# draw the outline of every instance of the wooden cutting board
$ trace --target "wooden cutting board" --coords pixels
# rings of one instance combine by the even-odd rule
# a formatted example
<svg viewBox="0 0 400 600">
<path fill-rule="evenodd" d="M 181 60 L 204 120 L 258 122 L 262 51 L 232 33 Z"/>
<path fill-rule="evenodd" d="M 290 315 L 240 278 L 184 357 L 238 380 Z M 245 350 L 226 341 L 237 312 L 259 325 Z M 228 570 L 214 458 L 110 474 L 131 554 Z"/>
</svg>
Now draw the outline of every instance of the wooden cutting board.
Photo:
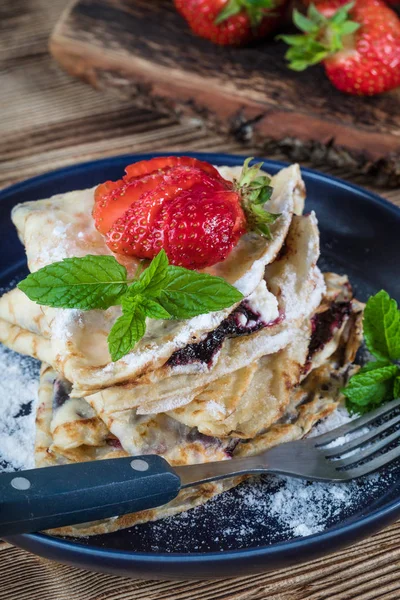
<svg viewBox="0 0 400 600">
<path fill-rule="evenodd" d="M 142 105 L 160 110 L 195 114 L 209 126 L 231 133 L 238 139 L 264 149 L 272 143 L 293 149 L 302 149 L 307 158 L 317 156 L 321 160 L 352 165 L 363 171 L 375 172 L 394 183 L 400 185 L 400 89 L 372 98 L 353 97 L 339 93 L 325 77 L 322 67 L 315 67 L 303 73 L 292 72 L 286 66 L 284 58 L 285 45 L 270 40 L 244 49 L 225 48 L 214 45 L 193 35 L 182 18 L 175 11 L 171 0 L 75 0 L 66 9 L 51 36 L 50 47 L 52 54 L 68 72 L 85 80 L 100 89 L 112 89 Z"/>
</svg>

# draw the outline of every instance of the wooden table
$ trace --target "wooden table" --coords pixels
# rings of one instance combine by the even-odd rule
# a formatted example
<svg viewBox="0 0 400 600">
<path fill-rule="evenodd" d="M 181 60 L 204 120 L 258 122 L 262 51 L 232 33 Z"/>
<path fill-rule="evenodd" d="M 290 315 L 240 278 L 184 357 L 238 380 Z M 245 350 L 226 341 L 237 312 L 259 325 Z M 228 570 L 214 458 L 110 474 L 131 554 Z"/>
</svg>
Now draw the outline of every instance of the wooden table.
<svg viewBox="0 0 400 600">
<path fill-rule="evenodd" d="M 48 37 L 65 4 L 64 0 L 0 0 L 0 187 L 49 170 L 82 161 L 120 153 L 166 150 L 187 151 L 191 150 L 220 151 L 252 155 L 255 151 L 250 147 L 244 148 L 234 141 L 205 130 L 194 119 L 179 123 L 175 118 L 133 107 L 131 102 L 100 93 L 64 74 L 50 58 L 47 51 Z M 4 543 L 0 543 L 0 600 L 175 600 L 181 599 L 202 600 L 398 600 L 400 596 L 400 524 L 396 524 L 369 539 L 339 553 L 298 567 L 250 577 L 219 581 L 188 582 L 166 582 L 136 581 L 87 572 L 43 560 Z M 368 186 L 400 205 L 400 190 L 379 189 L 369 180 Z M 330 172 L 353 181 L 365 183 L 360 175 L 339 169 Z M 282 154 L 271 158 L 285 158 Z"/>
</svg>

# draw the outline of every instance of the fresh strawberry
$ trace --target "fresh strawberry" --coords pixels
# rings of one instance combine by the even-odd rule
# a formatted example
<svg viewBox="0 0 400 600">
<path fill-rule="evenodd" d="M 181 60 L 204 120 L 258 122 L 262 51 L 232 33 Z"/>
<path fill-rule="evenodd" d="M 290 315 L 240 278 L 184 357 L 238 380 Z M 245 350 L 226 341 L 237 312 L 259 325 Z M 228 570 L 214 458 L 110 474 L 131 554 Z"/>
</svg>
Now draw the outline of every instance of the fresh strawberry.
<svg viewBox="0 0 400 600">
<path fill-rule="evenodd" d="M 95 191 L 95 205 L 93 211 L 93 217 L 97 228 L 103 235 L 107 234 L 117 219 L 122 216 L 129 207 L 146 193 L 155 189 L 157 185 L 162 184 L 164 175 L 179 166 L 196 168 L 198 172 L 204 172 L 216 179 L 223 181 L 217 170 L 210 164 L 192 157 L 173 157 L 159 157 L 144 161 L 140 161 L 126 167 L 126 175 L 120 180 L 115 182 L 109 181 L 99 185 Z"/>
<path fill-rule="evenodd" d="M 217 44 L 226 45 L 242 46 L 254 40 L 262 38 L 275 30 L 283 16 L 287 0 L 174 0 L 176 8 L 186 20 L 194 33 Z"/>
<path fill-rule="evenodd" d="M 162 180 L 163 174 L 155 172 L 141 179 L 127 180 L 125 176 L 123 180 L 115 182 L 109 181 L 97 187 L 95 193 L 95 205 L 93 211 L 93 216 L 97 229 L 104 235 L 109 231 L 117 219 L 136 201 L 146 193 L 154 189 Z"/>
<path fill-rule="evenodd" d="M 108 232 L 106 238 L 107 245 L 114 253 L 136 256 L 142 258 L 153 258 L 164 245 L 164 236 L 165 222 L 167 218 L 166 208 L 178 197 L 187 191 L 189 195 L 200 186 L 203 190 L 214 191 L 224 191 L 228 189 L 228 182 L 219 177 L 215 178 L 211 177 L 203 171 L 194 167 L 176 167 L 163 174 L 161 180 L 152 190 L 147 192 L 131 205 L 121 217 L 117 219 Z"/>
<path fill-rule="evenodd" d="M 305 34 L 279 36 L 291 46 L 286 55 L 292 69 L 302 71 L 308 66 L 322 61 L 327 75 L 333 84 L 340 90 L 349 94 L 366 95 L 373 95 L 393 89 L 400 86 L 400 18 L 381 0 L 357 0 L 349 4 L 341 0 L 318 2 L 318 9 L 311 3 L 306 17 L 294 10 L 294 22 Z"/>
<path fill-rule="evenodd" d="M 191 269 L 201 269 L 212 265 L 225 259 L 246 231 L 246 219 L 238 198 L 238 193 L 231 191 L 213 191 L 200 186 L 193 190 L 184 192 L 168 205 L 164 227 L 164 239 L 163 246 L 171 263 Z"/>
<path fill-rule="evenodd" d="M 218 179 L 221 178 L 217 169 L 210 164 L 204 161 L 201 161 L 193 157 L 183 156 L 161 156 L 131 164 L 126 167 L 126 176 L 130 181 L 132 178 L 141 177 L 162 171 L 165 172 L 170 169 L 178 166 L 195 167 Z"/>
<path fill-rule="evenodd" d="M 269 238 L 269 225 L 279 216 L 268 213 L 263 207 L 272 195 L 268 177 L 259 175 L 260 164 L 249 167 L 250 158 L 245 162 L 240 180 L 233 183 L 222 178 L 216 169 L 207 163 L 184 158 L 154 159 L 129 166 L 123 180 L 103 184 L 97 188 L 94 216 L 97 227 L 103 234 L 106 228 L 106 243 L 114 253 L 143 258 L 153 258 L 163 247 L 172 264 L 201 269 L 225 259 L 243 234 L 249 229 Z"/>
</svg>

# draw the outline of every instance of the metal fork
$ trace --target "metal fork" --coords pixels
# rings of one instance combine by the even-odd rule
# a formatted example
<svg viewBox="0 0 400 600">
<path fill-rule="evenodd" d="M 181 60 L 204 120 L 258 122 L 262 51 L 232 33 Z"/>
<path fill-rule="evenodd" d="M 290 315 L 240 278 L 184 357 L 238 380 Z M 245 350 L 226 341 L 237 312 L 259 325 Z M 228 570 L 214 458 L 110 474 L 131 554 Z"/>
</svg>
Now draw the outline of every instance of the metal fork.
<svg viewBox="0 0 400 600">
<path fill-rule="evenodd" d="M 162 457 L 154 455 L 103 460 L 36 469 L 15 473 L 0 473 L 0 537 L 5 536 L 97 520 L 161 506 L 176 497 L 182 488 L 240 475 L 274 473 L 288 475 L 312 480 L 344 482 L 373 472 L 400 457 L 400 446 L 381 454 L 377 455 L 400 437 L 400 427 L 391 434 L 381 437 L 400 422 L 400 414 L 393 414 L 400 405 L 399 399 L 384 405 L 370 413 L 322 435 L 282 444 L 255 456 L 210 463 L 172 468 Z M 373 427 L 355 439 L 334 447 L 327 447 L 335 440 L 369 426 Z M 383 417 L 389 417 L 381 424 L 375 423 Z"/>
<path fill-rule="evenodd" d="M 400 428 L 385 437 L 379 438 L 400 422 L 400 413 L 391 416 L 400 405 L 400 399 L 396 399 L 361 417 L 321 435 L 281 444 L 255 456 L 199 465 L 178 467 L 173 470 L 180 476 L 182 487 L 243 474 L 258 474 L 273 473 L 320 481 L 348 481 L 374 472 L 400 457 L 400 446 L 385 453 L 372 457 L 378 452 L 383 450 L 400 437 Z M 344 436 L 373 425 L 384 416 L 390 416 L 388 420 L 347 442 L 327 449 L 327 446 Z"/>
</svg>

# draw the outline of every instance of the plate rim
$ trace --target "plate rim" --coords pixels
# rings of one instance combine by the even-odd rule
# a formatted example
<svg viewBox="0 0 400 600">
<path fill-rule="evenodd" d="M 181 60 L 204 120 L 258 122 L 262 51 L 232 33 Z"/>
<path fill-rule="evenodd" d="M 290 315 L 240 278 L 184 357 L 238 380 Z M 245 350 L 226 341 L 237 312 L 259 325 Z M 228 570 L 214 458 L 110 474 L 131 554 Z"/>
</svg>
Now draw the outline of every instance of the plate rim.
<svg viewBox="0 0 400 600">
<path fill-rule="evenodd" d="M 204 565 L 225 562 L 235 562 L 261 557 L 266 558 L 273 557 L 282 559 L 287 552 L 307 550 L 312 551 L 320 549 L 325 543 L 340 547 L 361 538 L 364 531 L 368 534 L 395 520 L 400 514 L 400 497 L 352 521 L 340 523 L 326 530 L 311 535 L 262 546 L 220 551 L 188 553 L 176 552 L 140 552 L 132 550 L 111 549 L 95 546 L 84 546 L 64 538 L 54 537 L 41 533 L 25 534 L 17 536 L 8 536 L 4 539 L 15 545 L 29 550 L 34 546 L 49 550 L 65 551 L 71 557 L 85 556 L 95 559 L 118 559 L 132 564 L 136 562 L 144 565 L 162 560 L 167 565 L 179 566 L 181 562 Z M 87 161 L 52 170 L 0 189 L 0 202 L 9 197 L 38 184 L 63 176 L 71 176 L 82 173 L 96 165 L 108 167 L 117 166 L 124 162 L 146 160 L 156 156 L 190 156 L 218 164 L 236 165 L 247 159 L 246 155 L 212 152 L 171 152 L 122 153 L 111 157 Z M 301 171 L 311 179 L 358 194 L 389 211 L 399 219 L 400 208 L 376 193 L 356 184 L 345 181 L 335 176 L 300 165 Z M 254 158 L 273 167 L 282 168 L 294 163 L 259 157 Z M 299 563 L 309 558 L 304 554 Z"/>
</svg>

